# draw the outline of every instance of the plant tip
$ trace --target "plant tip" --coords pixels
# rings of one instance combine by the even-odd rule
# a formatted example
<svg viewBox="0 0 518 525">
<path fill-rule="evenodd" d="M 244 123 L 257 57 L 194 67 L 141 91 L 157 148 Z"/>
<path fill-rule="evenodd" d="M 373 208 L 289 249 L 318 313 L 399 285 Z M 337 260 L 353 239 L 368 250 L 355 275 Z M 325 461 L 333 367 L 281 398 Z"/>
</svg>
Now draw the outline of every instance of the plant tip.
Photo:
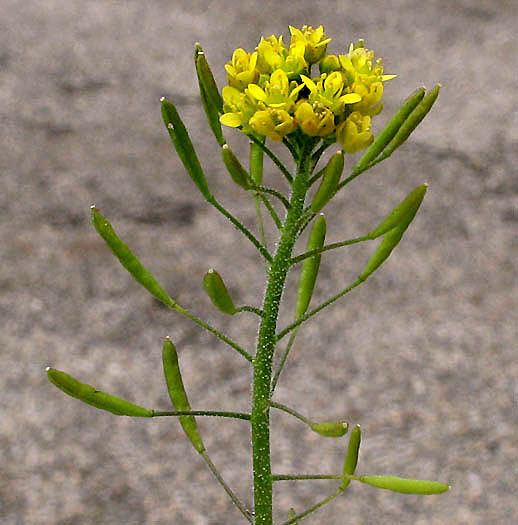
<svg viewBox="0 0 518 525">
<path fill-rule="evenodd" d="M 161 96 L 163 97 L 160 97 L 160 102 L 164 102 L 165 100 L 165 96 Z"/>
<path fill-rule="evenodd" d="M 46 372 L 49 372 L 51 369 L 50 365 L 49 367 L 48 365 L 45 369 Z"/>
</svg>

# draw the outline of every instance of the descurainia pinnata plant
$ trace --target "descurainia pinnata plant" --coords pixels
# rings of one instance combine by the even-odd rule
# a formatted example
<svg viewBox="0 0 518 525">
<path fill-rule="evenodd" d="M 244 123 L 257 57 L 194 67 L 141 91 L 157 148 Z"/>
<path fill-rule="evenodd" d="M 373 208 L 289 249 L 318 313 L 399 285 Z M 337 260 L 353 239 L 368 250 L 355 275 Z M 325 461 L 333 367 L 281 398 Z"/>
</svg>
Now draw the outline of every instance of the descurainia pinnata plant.
<svg viewBox="0 0 518 525">
<path fill-rule="evenodd" d="M 175 411 L 161 411 L 144 408 L 80 382 L 65 373 L 51 368 L 47 369 L 49 380 L 64 392 L 89 404 L 117 415 L 139 417 L 178 416 L 186 435 L 232 500 L 246 521 L 258 525 L 273 525 L 273 484 L 285 480 L 335 479 L 339 485 L 335 492 L 304 510 L 291 509 L 281 522 L 285 525 L 296 523 L 345 492 L 352 481 L 396 492 L 415 494 L 437 494 L 447 491 L 449 486 L 444 483 L 388 476 L 355 474 L 361 438 L 359 425 L 351 431 L 342 471 L 335 474 L 278 474 L 271 471 L 270 408 L 280 410 L 299 419 L 308 429 L 326 437 L 340 438 L 346 434 L 349 426 L 346 421 L 313 421 L 274 399 L 275 389 L 299 329 L 302 324 L 364 282 L 389 256 L 414 218 L 425 196 L 427 184 L 419 185 L 368 234 L 325 245 L 326 219 L 321 212 L 334 196 L 360 174 L 387 158 L 405 141 L 430 110 L 439 93 L 440 84 L 428 91 L 421 87 L 409 96 L 375 139 L 371 129 L 371 120 L 381 112 L 384 83 L 396 75 L 385 75 L 382 61 L 360 41 L 351 44 L 346 54 L 327 54 L 328 39 L 323 28 L 290 27 L 291 39 L 287 45 L 281 36 L 262 37 L 252 54 L 238 47 L 226 67 L 228 83 L 220 93 L 201 47 L 195 45 L 194 60 L 203 106 L 212 132 L 221 149 L 223 162 L 233 181 L 254 198 L 257 215 L 259 235 L 253 233 L 218 201 L 213 193 L 216 183 L 207 179 L 185 126 L 174 104 L 162 97 L 162 116 L 175 148 L 187 172 L 205 200 L 227 218 L 255 247 L 266 264 L 267 276 L 262 306 L 236 305 L 219 273 L 210 268 L 202 281 L 212 304 L 227 315 L 249 312 L 257 316 L 258 330 L 255 351 L 245 348 L 171 298 L 95 207 L 91 209 L 93 225 L 125 269 L 152 295 L 171 309 L 207 330 L 248 360 L 253 371 L 250 413 L 192 410 L 183 384 L 176 347 L 168 337 L 163 344 L 163 366 L 168 391 Z M 208 456 L 194 416 L 215 416 L 241 419 L 249 425 L 252 438 L 253 476 L 253 507 L 240 500 L 226 483 Z M 353 282 L 318 306 L 309 309 L 322 255 L 327 251 L 374 239 L 383 238 Z M 298 269 L 300 262 L 300 276 L 293 322 L 281 329 L 278 325 L 278 315 L 288 271 Z M 239 129 L 250 138 L 250 160 L 248 170 L 236 157 L 224 138 L 222 125 Z M 263 158 L 266 154 L 289 184 L 289 195 L 263 184 Z M 285 145 L 293 157 L 294 171 L 284 165 L 267 144 L 267 140 Z M 267 245 L 263 220 L 264 209 L 270 216 L 279 236 L 273 252 Z M 306 251 L 299 255 L 293 255 L 298 236 L 311 225 Z M 343 176 L 346 155 L 366 150 L 347 175 Z M 340 148 L 321 169 L 317 169 L 325 150 L 338 142 Z M 290 333 L 290 337 L 283 351 L 279 348 L 281 340 Z M 318 189 L 311 191 L 318 181 Z"/>
</svg>

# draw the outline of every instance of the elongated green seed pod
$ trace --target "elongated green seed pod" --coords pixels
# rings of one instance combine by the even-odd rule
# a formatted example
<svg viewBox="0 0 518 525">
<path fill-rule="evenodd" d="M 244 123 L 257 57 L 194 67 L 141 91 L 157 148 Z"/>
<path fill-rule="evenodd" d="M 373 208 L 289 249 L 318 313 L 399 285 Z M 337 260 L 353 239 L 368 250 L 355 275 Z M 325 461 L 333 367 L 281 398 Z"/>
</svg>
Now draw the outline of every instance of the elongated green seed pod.
<svg viewBox="0 0 518 525">
<path fill-rule="evenodd" d="M 334 193 L 338 184 L 344 168 L 344 155 L 343 151 L 340 151 L 331 157 L 325 169 L 325 172 L 319 187 L 315 195 L 311 204 L 311 211 L 314 213 L 318 213 L 327 203 L 330 200 Z"/>
<path fill-rule="evenodd" d="M 358 461 L 359 451 L 361 440 L 361 430 L 359 425 L 356 425 L 350 434 L 348 446 L 344 462 L 343 469 L 343 475 L 354 475 Z M 344 490 L 347 488 L 350 483 L 350 480 L 344 478 L 341 484 L 341 489 Z"/>
<path fill-rule="evenodd" d="M 400 241 L 405 230 L 397 227 L 386 233 L 383 239 L 367 263 L 367 264 L 359 276 L 359 280 L 362 281 L 366 280 L 390 255 L 392 251 Z"/>
<path fill-rule="evenodd" d="M 311 423 L 311 429 L 320 435 L 326 437 L 342 437 L 347 433 L 349 425 L 346 421 L 334 421 L 333 422 Z"/>
<path fill-rule="evenodd" d="M 120 416 L 143 417 L 153 417 L 153 410 L 138 406 L 124 399 L 98 390 L 92 386 L 80 382 L 66 373 L 49 367 L 46 370 L 49 381 L 65 393 L 99 409 L 105 410 Z"/>
<path fill-rule="evenodd" d="M 200 44 L 196 42 L 195 47 L 195 62 L 197 74 L 210 102 L 216 108 L 219 113 L 223 113 L 223 100 L 209 65 L 206 59 L 205 54 Z"/>
<path fill-rule="evenodd" d="M 222 106 L 223 102 L 215 81 L 202 49 L 200 45 L 196 43 L 194 56 L 195 66 L 199 84 L 200 96 L 209 125 L 219 145 L 222 146 L 226 143 L 222 133 L 222 128 L 219 119 L 219 115 L 222 110 Z"/>
<path fill-rule="evenodd" d="M 431 495 L 444 493 L 449 490 L 450 486 L 446 484 L 434 481 L 411 479 L 402 478 L 394 476 L 372 475 L 364 475 L 359 478 L 359 481 L 374 487 L 389 490 L 395 492 L 406 494 Z"/>
<path fill-rule="evenodd" d="M 259 186 L 262 184 L 263 168 L 263 163 L 264 153 L 260 146 L 251 140 L 250 145 L 250 175 L 255 185 Z"/>
<path fill-rule="evenodd" d="M 224 144 L 221 149 L 223 161 L 231 177 L 235 183 L 243 188 L 243 189 L 248 190 L 249 186 L 250 177 L 246 170 L 243 167 L 240 162 L 230 149 L 227 144 Z"/>
<path fill-rule="evenodd" d="M 216 307 L 223 312 L 232 315 L 236 313 L 236 308 L 220 275 L 214 269 L 210 269 L 205 275 L 203 281 L 205 289 L 211 300 Z"/>
<path fill-rule="evenodd" d="M 304 260 L 301 270 L 300 279 L 298 289 L 296 305 L 296 317 L 297 319 L 305 313 L 310 303 L 314 288 L 320 265 L 321 255 L 319 254 Z M 324 244 L 326 232 L 326 220 L 322 213 L 315 221 L 307 243 L 306 252 L 322 248 Z"/>
<path fill-rule="evenodd" d="M 149 293 L 169 307 L 173 307 L 176 303 L 169 296 L 147 269 L 142 265 L 138 259 L 124 242 L 118 237 L 113 228 L 106 218 L 92 205 L 91 210 L 92 224 L 122 265 L 134 278 L 140 284 L 149 291 Z"/>
<path fill-rule="evenodd" d="M 209 201 L 213 198 L 211 194 L 203 171 L 200 164 L 193 145 L 190 139 L 187 131 L 174 105 L 169 101 L 163 97 L 161 100 L 162 104 L 162 116 L 174 146 L 183 164 L 189 175 L 207 201 Z"/>
<path fill-rule="evenodd" d="M 387 158 L 400 146 L 405 142 L 414 130 L 420 123 L 431 109 L 439 94 L 441 86 L 439 83 L 427 93 L 399 128 L 397 132 L 382 154 L 382 158 Z"/>
<path fill-rule="evenodd" d="M 162 355 L 164 372 L 167 386 L 170 398 L 175 409 L 179 411 L 190 411 L 191 409 L 184 386 L 179 366 L 177 352 L 175 346 L 169 338 L 165 338 Z M 202 454 L 205 450 L 203 442 L 199 433 L 195 417 L 190 416 L 179 416 L 179 420 L 186 435 L 198 452 Z"/>
<path fill-rule="evenodd" d="M 406 229 L 415 216 L 423 200 L 427 190 L 428 185 L 424 184 L 416 188 L 406 196 L 404 200 L 395 207 L 392 211 L 368 236 L 370 239 L 374 239 L 386 233 L 396 227 Z"/>
<path fill-rule="evenodd" d="M 354 167 L 353 172 L 358 171 L 363 171 L 369 163 L 376 159 L 376 158 L 393 138 L 407 118 L 420 102 L 423 98 L 425 94 L 425 88 L 419 88 L 410 95 L 403 103 L 397 111 L 388 122 L 384 128 Z"/>
</svg>

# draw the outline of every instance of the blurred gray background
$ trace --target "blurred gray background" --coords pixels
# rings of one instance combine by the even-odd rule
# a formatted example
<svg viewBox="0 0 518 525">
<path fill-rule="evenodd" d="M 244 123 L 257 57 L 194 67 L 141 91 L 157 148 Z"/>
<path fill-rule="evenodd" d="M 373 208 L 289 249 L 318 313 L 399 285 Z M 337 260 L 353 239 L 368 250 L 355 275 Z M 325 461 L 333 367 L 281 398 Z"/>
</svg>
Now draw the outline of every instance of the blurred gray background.
<svg viewBox="0 0 518 525">
<path fill-rule="evenodd" d="M 202 278 L 209 266 L 219 270 L 239 304 L 258 304 L 265 272 L 252 247 L 216 211 L 208 208 L 183 170 L 160 119 L 159 97 L 165 94 L 177 104 L 199 150 L 211 188 L 248 226 L 255 228 L 253 202 L 228 178 L 202 113 L 192 61 L 193 42 L 201 41 L 221 87 L 225 80 L 223 66 L 236 46 L 252 50 L 261 35 L 288 34 L 288 25 L 323 24 L 332 41 L 329 50 L 340 54 L 359 36 L 385 60 L 385 71 L 399 76 L 386 85 L 385 110 L 374 122 L 378 131 L 403 98 L 419 85 L 444 84 L 436 107 L 404 147 L 390 159 L 356 180 L 326 210 L 330 243 L 366 232 L 412 188 L 426 181 L 431 186 L 417 219 L 392 257 L 373 278 L 310 323 L 300 334 L 276 398 L 317 419 L 346 418 L 365 432 L 358 471 L 440 479 L 454 485 L 447 495 L 432 497 L 402 496 L 360 486 L 305 521 L 309 523 L 512 524 L 518 513 L 517 237 L 518 209 L 517 35 L 518 4 L 515 0 L 343 1 L 124 1 L 0 0 L 0 214 L 1 414 L 0 521 L 4 524 L 237 524 L 243 521 L 183 436 L 179 424 L 173 419 L 132 420 L 97 411 L 65 396 L 49 384 L 43 369 L 50 364 L 98 387 L 157 410 L 170 407 L 161 372 L 161 342 L 167 334 L 176 342 L 191 403 L 195 408 L 249 410 L 249 368 L 244 359 L 187 320 L 161 307 L 122 269 L 89 224 L 89 206 L 94 202 L 177 301 L 253 349 L 256 319 L 247 313 L 231 319 L 213 309 L 202 289 Z M 346 441 L 316 437 L 291 417 L 273 413 L 274 468 L 275 472 L 340 472 Z M 208 450 L 230 485 L 249 503 L 250 499 L 249 434 L 245 422 L 204 420 L 200 422 Z M 372 249 L 372 245 L 338 250 L 323 257 L 314 305 L 352 282 Z M 292 505 L 299 511 L 334 490 L 333 482 L 279 483 L 275 498 L 279 523 Z M 281 325 L 291 320 L 296 274 L 289 279 Z M 246 140 L 230 129 L 226 136 L 235 150 L 246 156 Z M 283 189 L 279 174 L 266 160 L 266 181 Z"/>
</svg>

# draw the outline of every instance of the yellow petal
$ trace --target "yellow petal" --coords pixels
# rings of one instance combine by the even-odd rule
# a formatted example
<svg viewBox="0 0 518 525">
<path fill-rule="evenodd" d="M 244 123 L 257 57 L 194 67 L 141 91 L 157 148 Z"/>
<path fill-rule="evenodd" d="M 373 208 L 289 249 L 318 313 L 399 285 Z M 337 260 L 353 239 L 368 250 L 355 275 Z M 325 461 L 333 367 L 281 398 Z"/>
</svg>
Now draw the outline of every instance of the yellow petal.
<svg viewBox="0 0 518 525">
<path fill-rule="evenodd" d="M 317 90 L 317 87 L 313 80 L 308 77 L 304 75 L 301 75 L 301 79 L 311 92 L 313 92 Z"/>
<path fill-rule="evenodd" d="M 361 97 L 359 94 L 355 93 L 350 93 L 352 94 L 347 94 L 340 97 L 340 100 L 345 104 L 352 104 L 361 101 Z"/>
<path fill-rule="evenodd" d="M 381 80 L 383 81 L 387 81 L 392 79 L 398 76 L 393 74 L 389 74 L 387 75 L 382 75 Z"/>
<path fill-rule="evenodd" d="M 265 101 L 267 97 L 265 92 L 264 92 L 262 88 L 255 84 L 249 84 L 247 90 L 248 88 L 248 91 L 252 96 L 258 100 Z"/>
<path fill-rule="evenodd" d="M 242 125 L 241 117 L 238 114 L 234 113 L 224 113 L 220 118 L 220 122 L 225 125 L 231 127 L 238 127 Z"/>
</svg>

